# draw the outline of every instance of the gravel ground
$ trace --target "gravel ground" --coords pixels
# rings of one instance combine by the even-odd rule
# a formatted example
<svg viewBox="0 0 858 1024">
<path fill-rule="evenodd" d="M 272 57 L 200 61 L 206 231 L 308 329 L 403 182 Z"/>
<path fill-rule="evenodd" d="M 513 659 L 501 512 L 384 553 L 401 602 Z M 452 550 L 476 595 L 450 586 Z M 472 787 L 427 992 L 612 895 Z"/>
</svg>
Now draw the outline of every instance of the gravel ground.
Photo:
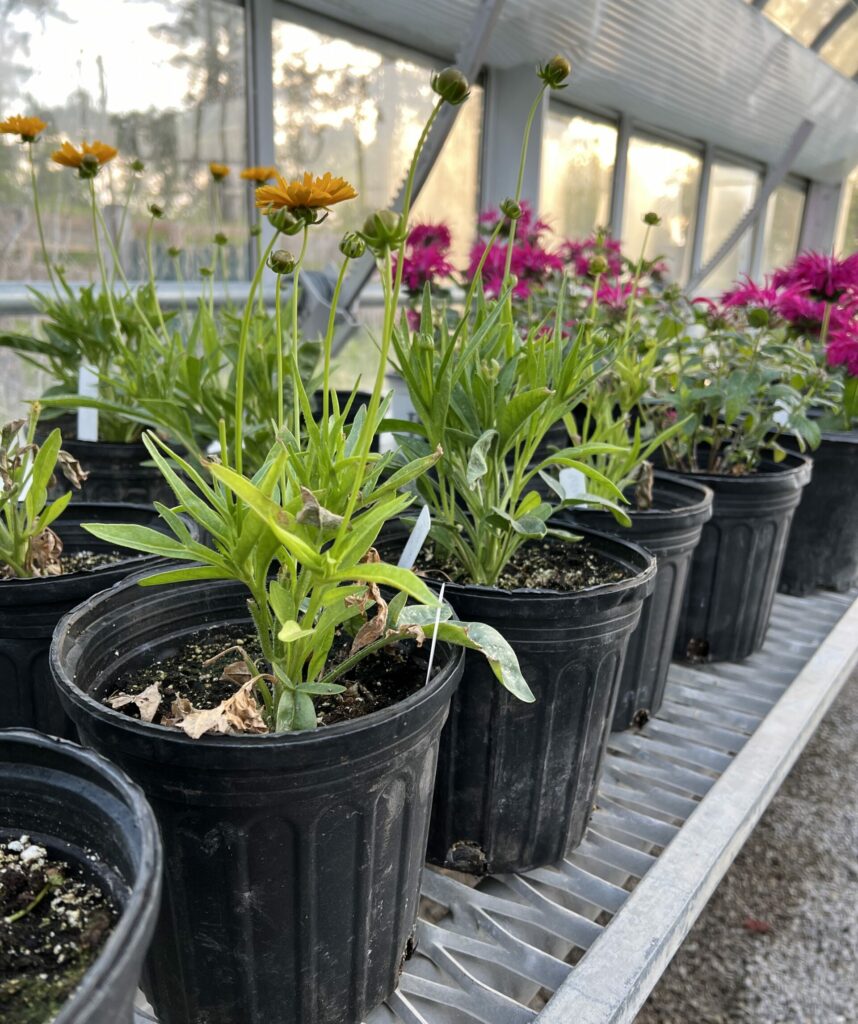
<svg viewBox="0 0 858 1024">
<path fill-rule="evenodd" d="M 635 1024 L 853 1024 L 858 1021 L 858 672 L 842 692 L 639 1015 Z"/>
</svg>

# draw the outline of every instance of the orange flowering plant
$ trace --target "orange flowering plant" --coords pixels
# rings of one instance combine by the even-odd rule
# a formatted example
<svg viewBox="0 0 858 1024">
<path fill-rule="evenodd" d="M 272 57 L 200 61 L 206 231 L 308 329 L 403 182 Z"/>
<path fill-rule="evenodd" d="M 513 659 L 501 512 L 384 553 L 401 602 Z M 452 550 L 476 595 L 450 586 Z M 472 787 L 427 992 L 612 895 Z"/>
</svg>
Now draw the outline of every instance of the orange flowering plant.
<svg viewBox="0 0 858 1024">
<path fill-rule="evenodd" d="M 270 731 L 316 728 L 315 697 L 341 692 L 340 680 L 355 663 L 373 654 L 384 658 L 386 647 L 436 638 L 483 652 L 502 683 L 524 700 L 533 700 L 512 649 L 496 631 L 482 624 L 452 622 L 450 611 L 412 570 L 381 561 L 373 546 L 384 524 L 404 510 L 414 497 L 401 489 L 430 470 L 442 455 L 440 448 L 393 470 L 392 454 L 378 455 L 370 448 L 391 401 L 383 394 L 387 361 L 398 311 L 401 266 L 417 158 L 445 98 L 441 92 L 411 163 L 402 213 L 383 211 L 370 217 L 360 233 L 346 233 L 339 246 L 343 257 L 333 295 L 324 341 L 321 415 L 314 408 L 298 368 L 300 278 L 311 228 L 356 194 L 350 183 L 329 173 L 260 187 L 255 197 L 275 231 L 257 266 L 242 315 L 235 369 L 235 404 L 230 433 L 222 420 L 219 455 L 197 467 L 148 432 L 143 437 L 148 450 L 175 494 L 176 508 L 157 507 L 172 536 L 142 527 L 89 524 L 90 532 L 108 542 L 191 564 L 143 580 L 144 586 L 203 579 L 229 579 L 244 583 L 264 660 L 260 665 L 243 655 L 261 717 Z M 342 407 L 330 385 L 332 343 L 341 288 L 351 262 L 369 249 L 377 259 L 385 292 L 379 366 L 369 400 L 346 425 L 357 392 Z M 262 466 L 251 476 L 246 475 L 244 401 L 255 298 L 267 270 L 276 276 L 275 316 L 280 334 L 282 280 L 291 278 L 288 367 L 281 351 L 276 368 L 276 437 Z M 181 511 L 197 520 L 212 538 L 211 548 L 193 542 L 177 513 Z M 298 255 L 279 247 L 281 235 L 302 237 Z M 287 377 L 296 397 L 289 418 L 282 400 Z M 398 251 L 397 270 L 393 272 L 393 253 Z M 465 81 L 458 72 L 446 78 Z"/>
</svg>

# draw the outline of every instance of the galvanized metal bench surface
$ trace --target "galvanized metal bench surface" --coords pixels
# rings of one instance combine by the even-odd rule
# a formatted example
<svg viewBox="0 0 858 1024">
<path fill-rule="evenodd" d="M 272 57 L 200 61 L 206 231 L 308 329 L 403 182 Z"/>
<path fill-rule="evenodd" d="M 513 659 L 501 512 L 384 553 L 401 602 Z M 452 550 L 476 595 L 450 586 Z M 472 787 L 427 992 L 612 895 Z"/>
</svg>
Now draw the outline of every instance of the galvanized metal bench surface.
<svg viewBox="0 0 858 1024">
<path fill-rule="evenodd" d="M 820 592 L 802 600 L 779 595 L 764 650 L 741 664 L 672 665 L 664 706 L 658 716 L 640 728 L 612 736 L 590 828 L 582 845 L 562 863 L 522 874 L 486 877 L 474 885 L 431 869 L 425 871 L 418 951 L 407 964 L 398 991 L 365 1024 L 617 1024 L 631 1022 L 858 660 L 858 592 L 843 595 Z M 137 1024 L 155 1020 L 141 1009 Z"/>
</svg>

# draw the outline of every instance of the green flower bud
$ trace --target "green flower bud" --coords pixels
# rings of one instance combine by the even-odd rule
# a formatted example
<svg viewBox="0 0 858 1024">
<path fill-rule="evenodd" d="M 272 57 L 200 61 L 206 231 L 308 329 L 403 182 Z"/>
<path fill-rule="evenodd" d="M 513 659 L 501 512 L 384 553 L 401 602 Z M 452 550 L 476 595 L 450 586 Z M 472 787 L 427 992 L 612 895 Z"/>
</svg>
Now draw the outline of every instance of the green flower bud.
<svg viewBox="0 0 858 1024">
<path fill-rule="evenodd" d="M 288 275 L 293 273 L 297 264 L 297 260 L 292 253 L 284 249 L 279 249 L 272 252 L 268 258 L 268 267 L 275 273 L 279 275 Z"/>
<path fill-rule="evenodd" d="M 182 253 L 183 251 L 180 247 L 172 246 L 167 249 L 168 255 L 172 258 L 178 258 Z"/>
<path fill-rule="evenodd" d="M 661 217 L 656 212 L 650 211 L 643 216 L 643 222 L 649 226 L 658 226 L 661 222 Z"/>
<path fill-rule="evenodd" d="M 565 81 L 571 73 L 571 65 L 568 59 L 560 55 L 556 55 L 544 65 L 540 65 L 537 70 L 538 77 L 548 86 L 552 89 L 566 88 Z"/>
<path fill-rule="evenodd" d="M 431 79 L 431 87 L 444 101 L 454 106 L 462 103 L 469 97 L 469 83 L 463 73 L 455 67 L 448 67 L 433 75 Z"/>
<path fill-rule="evenodd" d="M 148 205 L 148 210 L 151 215 L 155 219 L 161 219 L 164 215 L 164 211 L 163 207 L 158 204 L 154 202 Z"/>
<path fill-rule="evenodd" d="M 228 237 L 222 232 L 217 232 L 214 237 L 214 243 L 219 246 L 224 246 L 228 244 Z"/>
<path fill-rule="evenodd" d="M 501 212 L 510 220 L 516 221 L 522 216 L 522 210 L 520 204 L 511 197 L 507 197 L 501 202 L 500 207 Z"/>
<path fill-rule="evenodd" d="M 281 207 L 283 208 L 270 210 L 267 215 L 270 224 L 278 231 L 287 235 L 292 235 L 296 234 L 303 229 L 304 223 L 301 219 L 297 218 L 287 207 Z"/>
<path fill-rule="evenodd" d="M 251 237 L 259 237 L 261 234 L 261 226 L 258 224 L 253 224 L 250 229 L 250 233 Z"/>
<path fill-rule="evenodd" d="M 414 336 L 414 347 L 423 351 L 434 351 L 435 345 L 435 339 L 431 333 L 423 331 L 418 331 Z"/>
<path fill-rule="evenodd" d="M 391 249 L 397 248 L 407 235 L 407 227 L 401 215 L 393 211 L 383 210 L 372 214 L 365 220 L 362 230 L 358 233 L 375 255 L 382 255 Z"/>
<path fill-rule="evenodd" d="M 366 243 L 362 237 L 356 232 L 347 232 L 340 241 L 339 246 L 340 252 L 349 259 L 357 259 L 363 256 L 366 250 Z"/>
<path fill-rule="evenodd" d="M 199 272 L 201 277 L 205 278 L 209 278 L 213 276 L 213 269 L 210 267 L 204 267 L 206 266 L 200 268 Z"/>
<path fill-rule="evenodd" d="M 749 325 L 754 328 L 763 328 L 769 325 L 770 319 L 768 309 L 759 308 L 753 308 L 748 311 L 747 317 Z"/>
<path fill-rule="evenodd" d="M 588 261 L 588 274 L 594 277 L 605 273 L 608 269 L 608 263 L 604 256 L 600 255 L 595 255 Z"/>
<path fill-rule="evenodd" d="M 93 178 L 97 175 L 100 168 L 99 160 L 95 154 L 91 153 L 85 153 L 82 158 L 78 170 L 79 177 L 85 179 Z"/>
<path fill-rule="evenodd" d="M 130 169 L 134 172 L 139 173 L 143 171 L 145 167 L 143 161 L 137 158 L 130 162 Z"/>
</svg>

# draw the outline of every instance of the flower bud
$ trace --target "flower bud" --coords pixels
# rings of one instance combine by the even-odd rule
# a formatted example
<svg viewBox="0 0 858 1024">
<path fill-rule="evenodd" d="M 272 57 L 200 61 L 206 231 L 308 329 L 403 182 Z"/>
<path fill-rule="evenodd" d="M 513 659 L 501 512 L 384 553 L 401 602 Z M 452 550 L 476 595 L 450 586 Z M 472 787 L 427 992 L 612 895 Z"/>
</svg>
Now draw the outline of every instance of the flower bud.
<svg viewBox="0 0 858 1024">
<path fill-rule="evenodd" d="M 213 273 L 213 268 L 204 266 L 199 269 L 200 276 L 204 278 L 208 278 L 212 277 Z"/>
<path fill-rule="evenodd" d="M 372 214 L 366 218 L 362 229 L 358 234 L 376 255 L 381 255 L 393 248 L 397 248 L 404 239 L 407 233 L 407 227 L 401 215 L 391 210 L 383 210 Z"/>
<path fill-rule="evenodd" d="M 261 234 L 261 226 L 258 224 L 253 224 L 250 229 L 250 237 L 259 237 Z"/>
<path fill-rule="evenodd" d="M 747 317 L 749 325 L 754 328 L 763 328 L 769 325 L 770 319 L 768 310 L 759 307 L 753 308 L 748 311 Z"/>
<path fill-rule="evenodd" d="M 228 237 L 222 232 L 217 232 L 214 236 L 213 240 L 215 244 L 222 247 L 228 244 Z"/>
<path fill-rule="evenodd" d="M 604 274 L 608 269 L 608 263 L 604 256 L 596 254 L 588 261 L 588 274 L 593 277 Z"/>
<path fill-rule="evenodd" d="M 649 226 L 658 226 L 661 222 L 661 217 L 656 212 L 650 211 L 643 216 L 643 222 Z"/>
<path fill-rule="evenodd" d="M 339 246 L 340 252 L 349 259 L 357 259 L 363 256 L 366 250 L 366 243 L 362 237 L 356 232 L 347 232 L 340 241 Z"/>
<path fill-rule="evenodd" d="M 511 197 L 507 197 L 501 202 L 500 207 L 501 212 L 510 220 L 516 221 L 522 216 L 522 209 L 519 203 Z"/>
<path fill-rule="evenodd" d="M 435 339 L 431 333 L 424 331 L 418 331 L 414 336 L 414 347 L 423 351 L 434 351 L 435 345 Z"/>
<path fill-rule="evenodd" d="M 161 219 L 164 215 L 164 210 L 162 206 L 155 202 L 148 204 L 148 210 L 151 216 L 155 219 Z"/>
<path fill-rule="evenodd" d="M 448 67 L 431 77 L 431 87 L 444 101 L 454 106 L 462 103 L 469 97 L 469 85 L 466 77 L 457 67 Z"/>
<path fill-rule="evenodd" d="M 279 249 L 273 251 L 268 258 L 268 267 L 275 273 L 279 275 L 289 275 L 294 271 L 297 264 L 297 260 L 292 253 L 284 249 Z"/>
<path fill-rule="evenodd" d="M 143 161 L 136 157 L 130 164 L 130 169 L 134 172 L 139 173 L 143 171 L 145 167 Z"/>
<path fill-rule="evenodd" d="M 170 246 L 167 251 L 169 256 L 174 259 L 179 257 L 182 253 L 183 250 L 181 248 L 174 246 Z"/>
<path fill-rule="evenodd" d="M 267 214 L 269 222 L 277 231 L 287 235 L 293 235 L 299 232 L 304 227 L 304 222 L 300 219 L 294 216 L 292 212 L 286 207 L 269 210 Z"/>
<path fill-rule="evenodd" d="M 566 88 L 565 81 L 571 73 L 571 65 L 568 59 L 560 55 L 556 55 L 544 65 L 539 66 L 537 72 L 539 78 L 552 89 Z"/>
<path fill-rule="evenodd" d="M 100 166 L 99 161 L 96 155 L 92 153 L 85 153 L 81 159 L 78 169 L 79 177 L 85 179 L 94 178 L 98 173 Z"/>
</svg>

